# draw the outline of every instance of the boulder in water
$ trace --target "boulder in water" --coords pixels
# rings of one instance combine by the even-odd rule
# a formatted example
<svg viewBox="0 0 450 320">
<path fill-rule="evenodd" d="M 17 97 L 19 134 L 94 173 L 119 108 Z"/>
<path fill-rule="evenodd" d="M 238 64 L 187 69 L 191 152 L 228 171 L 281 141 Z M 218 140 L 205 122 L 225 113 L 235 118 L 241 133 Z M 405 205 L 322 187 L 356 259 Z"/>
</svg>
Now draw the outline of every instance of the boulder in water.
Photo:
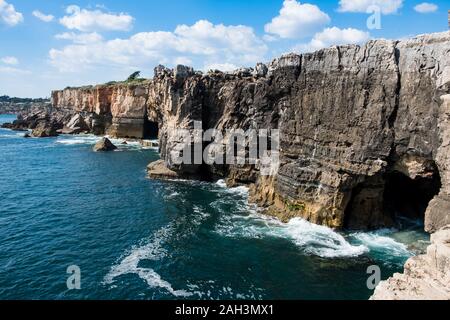
<svg viewBox="0 0 450 320">
<path fill-rule="evenodd" d="M 117 147 L 107 138 L 102 138 L 101 140 L 96 143 L 93 149 L 93 150 L 97 152 L 100 151 L 112 151 L 117 149 Z"/>
<path fill-rule="evenodd" d="M 166 179 L 174 179 L 178 178 L 178 174 L 167 167 L 165 161 L 163 160 L 159 160 L 149 164 L 147 167 L 147 171 L 150 178 L 163 180 Z"/>
<path fill-rule="evenodd" d="M 40 122 L 32 132 L 32 136 L 35 137 L 41 137 L 39 138 L 48 137 L 54 137 L 58 135 L 55 127 L 53 123 L 47 122 Z"/>
</svg>

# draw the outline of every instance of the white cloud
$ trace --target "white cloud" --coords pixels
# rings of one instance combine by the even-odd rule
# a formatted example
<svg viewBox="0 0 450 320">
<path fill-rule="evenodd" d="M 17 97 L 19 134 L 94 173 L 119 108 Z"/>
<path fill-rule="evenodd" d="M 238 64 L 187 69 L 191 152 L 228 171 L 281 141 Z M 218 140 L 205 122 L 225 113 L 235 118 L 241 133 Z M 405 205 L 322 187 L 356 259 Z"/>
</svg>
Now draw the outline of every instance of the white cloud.
<svg viewBox="0 0 450 320">
<path fill-rule="evenodd" d="M 72 5 L 67 7 L 66 11 L 67 15 L 63 17 L 58 21 L 68 29 L 85 32 L 100 31 L 126 31 L 131 30 L 134 18 L 128 14 L 122 13 L 116 14 L 110 13 L 106 13 L 100 10 L 93 10 L 81 9 L 77 5 Z"/>
<path fill-rule="evenodd" d="M 344 12 L 357 12 L 366 13 L 368 9 L 372 6 L 378 6 L 383 14 L 392 14 L 397 12 L 401 8 L 403 4 L 403 0 L 339 0 L 340 7 L 339 5 L 339 11 Z"/>
<path fill-rule="evenodd" d="M 435 12 L 438 10 L 438 6 L 436 4 L 424 2 L 415 6 L 414 9 L 416 12 L 423 13 L 430 13 Z"/>
<path fill-rule="evenodd" d="M 5 57 L 4 57 L 0 59 L 2 63 L 10 65 L 17 65 L 19 62 L 17 58 L 12 56 L 7 56 Z"/>
<path fill-rule="evenodd" d="M 218 63 L 225 64 L 244 65 L 253 64 L 264 59 L 267 52 L 267 46 L 261 39 L 257 37 L 251 27 L 239 25 L 235 26 L 215 25 L 205 20 L 201 20 L 192 25 L 180 25 L 173 32 L 159 31 L 138 33 L 127 39 L 117 39 L 86 44 L 70 44 L 61 49 L 51 49 L 49 53 L 51 64 L 61 71 L 78 71 L 83 68 L 95 66 L 110 66 L 122 68 L 132 66 L 146 66 L 151 67 L 159 63 L 173 65 L 182 62 L 191 62 L 195 67 L 199 68 Z"/>
<path fill-rule="evenodd" d="M 54 16 L 50 14 L 48 15 L 45 14 L 38 10 L 34 10 L 32 13 L 32 15 L 42 21 L 46 22 L 50 22 L 54 20 Z"/>
<path fill-rule="evenodd" d="M 32 73 L 28 70 L 25 70 L 12 67 L 6 66 L 0 66 L 0 74 L 17 75 L 25 75 L 30 74 Z"/>
<path fill-rule="evenodd" d="M 56 33 L 55 38 L 61 40 L 68 40 L 74 42 L 72 43 L 81 44 L 97 43 L 102 41 L 103 37 L 99 34 L 95 32 L 91 33 L 83 33 L 79 34 L 72 32 L 65 32 L 63 33 L 57 34 Z"/>
<path fill-rule="evenodd" d="M 265 25 L 265 32 L 277 35 L 282 38 L 303 38 L 312 35 L 330 22 L 330 18 L 327 14 L 320 10 L 318 6 L 306 3 L 302 4 L 294 0 L 285 0 L 278 16 L 274 17 L 271 22 Z"/>
<path fill-rule="evenodd" d="M 238 66 L 235 65 L 230 63 L 212 63 L 214 64 L 205 65 L 204 70 L 204 71 L 215 70 L 219 70 L 224 72 L 231 71 L 238 69 Z"/>
<path fill-rule="evenodd" d="M 334 45 L 357 44 L 362 44 L 370 39 L 370 34 L 367 32 L 352 28 L 342 29 L 335 27 L 327 28 L 320 32 L 315 35 L 311 41 L 307 44 L 301 44 L 294 47 L 294 51 L 301 52 L 309 52 L 314 51 Z"/>
<path fill-rule="evenodd" d="M 22 13 L 16 11 L 14 6 L 10 4 L 3 0 L 0 0 L 0 22 L 2 22 L 10 26 L 14 26 L 21 22 L 23 22 L 23 17 Z"/>
</svg>

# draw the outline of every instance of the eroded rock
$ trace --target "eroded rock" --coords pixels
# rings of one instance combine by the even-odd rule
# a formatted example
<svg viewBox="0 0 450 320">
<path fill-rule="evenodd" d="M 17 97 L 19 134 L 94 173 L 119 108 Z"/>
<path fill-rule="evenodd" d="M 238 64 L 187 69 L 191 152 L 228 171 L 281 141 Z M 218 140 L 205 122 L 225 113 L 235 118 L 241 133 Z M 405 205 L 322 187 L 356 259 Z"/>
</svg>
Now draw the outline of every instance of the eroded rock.
<svg viewBox="0 0 450 320">
<path fill-rule="evenodd" d="M 178 178 L 178 174 L 174 171 L 169 169 L 166 165 L 164 160 L 159 160 L 149 164 L 147 168 L 148 175 L 150 178 L 161 179 L 174 179 Z"/>
<path fill-rule="evenodd" d="M 108 138 L 104 137 L 104 138 L 97 142 L 93 148 L 94 151 L 97 152 L 102 152 L 113 151 L 117 149 L 117 148 Z"/>
</svg>

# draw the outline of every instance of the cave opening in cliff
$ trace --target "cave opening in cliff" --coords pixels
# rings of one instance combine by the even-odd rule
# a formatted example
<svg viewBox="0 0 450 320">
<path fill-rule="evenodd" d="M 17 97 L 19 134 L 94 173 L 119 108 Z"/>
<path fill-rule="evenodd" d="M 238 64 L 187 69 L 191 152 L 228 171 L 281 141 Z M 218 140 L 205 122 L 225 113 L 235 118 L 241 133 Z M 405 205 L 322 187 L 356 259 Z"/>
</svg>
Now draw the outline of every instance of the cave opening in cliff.
<svg viewBox="0 0 450 320">
<path fill-rule="evenodd" d="M 159 127 L 157 122 L 153 121 L 146 120 L 144 123 L 144 139 L 157 139 L 159 134 Z"/>
<path fill-rule="evenodd" d="M 344 227 L 347 229 L 373 229 L 396 226 L 402 228 L 417 222 L 423 223 L 426 210 L 433 197 L 439 193 L 441 186 L 441 179 L 437 169 L 433 164 L 433 169 L 425 175 L 412 178 L 398 171 L 390 171 L 387 173 L 369 177 L 364 181 L 353 188 L 351 192 L 351 196 L 344 213 Z"/>
<path fill-rule="evenodd" d="M 383 196 L 383 206 L 385 213 L 390 215 L 395 222 L 399 222 L 399 219 L 406 218 L 423 222 L 426 210 L 431 200 L 439 193 L 441 186 L 441 180 L 438 170 L 436 169 L 426 177 L 416 177 L 413 179 L 402 173 L 397 171 L 393 171 L 385 175 L 385 186 Z"/>
</svg>

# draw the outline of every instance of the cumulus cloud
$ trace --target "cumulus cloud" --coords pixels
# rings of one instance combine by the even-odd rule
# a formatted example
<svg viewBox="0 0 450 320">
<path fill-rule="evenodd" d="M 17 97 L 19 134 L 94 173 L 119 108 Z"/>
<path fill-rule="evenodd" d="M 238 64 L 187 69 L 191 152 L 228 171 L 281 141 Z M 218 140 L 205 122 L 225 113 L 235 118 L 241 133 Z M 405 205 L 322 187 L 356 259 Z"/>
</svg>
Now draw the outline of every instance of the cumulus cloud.
<svg viewBox="0 0 450 320">
<path fill-rule="evenodd" d="M 129 31 L 132 27 L 134 18 L 126 13 L 113 14 L 104 12 L 98 9 L 94 10 L 81 9 L 81 8 L 75 5 L 71 5 L 66 8 L 67 15 L 63 17 L 58 21 L 68 29 L 85 32 L 102 31 Z"/>
<path fill-rule="evenodd" d="M 307 3 L 303 4 L 294 0 L 285 0 L 278 16 L 274 17 L 271 22 L 265 25 L 265 32 L 276 35 L 282 38 L 289 38 L 294 39 L 307 37 L 312 35 L 330 22 L 330 18 L 327 14 L 320 10 L 318 6 Z"/>
<path fill-rule="evenodd" d="M 103 37 L 99 34 L 95 32 L 91 33 L 82 33 L 78 34 L 73 32 L 65 32 L 63 33 L 57 34 L 56 33 L 55 38 L 61 40 L 68 40 L 74 42 L 72 43 L 81 44 L 97 43 L 102 41 Z"/>
<path fill-rule="evenodd" d="M 294 51 L 301 52 L 307 52 L 314 51 L 334 45 L 357 44 L 362 44 L 370 39 L 370 34 L 367 32 L 352 28 L 342 29 L 335 27 L 330 28 L 326 28 L 321 32 L 317 33 L 309 43 L 305 44 L 301 44 L 294 47 Z"/>
<path fill-rule="evenodd" d="M 12 65 L 17 65 L 19 62 L 17 58 L 12 56 L 7 56 L 2 58 L 1 57 L 0 61 L 5 64 Z"/>
<path fill-rule="evenodd" d="M 75 43 L 68 45 L 61 49 L 51 49 L 49 53 L 50 62 L 61 71 L 77 71 L 84 67 L 103 65 L 120 67 L 165 64 L 172 65 L 181 62 L 192 62 L 194 66 L 200 68 L 219 63 L 223 64 L 244 65 L 251 64 L 264 60 L 267 49 L 266 44 L 259 38 L 255 34 L 251 27 L 239 25 L 235 26 L 226 26 L 222 24 L 215 25 L 205 20 L 201 20 L 192 25 L 180 25 L 172 32 L 162 31 L 138 33 L 126 39 L 102 40 L 85 44 Z"/>
<path fill-rule="evenodd" d="M 403 0 L 339 0 L 339 11 L 344 12 L 357 12 L 366 13 L 368 9 L 372 6 L 376 6 L 380 8 L 381 12 L 384 14 L 392 14 L 397 12 L 401 8 L 403 4 Z"/>
<path fill-rule="evenodd" d="M 32 13 L 33 16 L 44 22 L 50 22 L 54 20 L 54 16 L 50 14 L 47 15 L 38 10 L 34 10 Z"/>
<path fill-rule="evenodd" d="M 435 12 L 438 10 L 438 6 L 436 4 L 424 2 L 415 6 L 414 9 L 416 12 L 423 13 L 430 13 Z"/>
<path fill-rule="evenodd" d="M 0 0 L 0 22 L 2 22 L 10 26 L 14 26 L 18 24 L 24 20 L 22 13 L 16 11 L 14 6 L 10 4 L 3 0 Z"/>
</svg>

